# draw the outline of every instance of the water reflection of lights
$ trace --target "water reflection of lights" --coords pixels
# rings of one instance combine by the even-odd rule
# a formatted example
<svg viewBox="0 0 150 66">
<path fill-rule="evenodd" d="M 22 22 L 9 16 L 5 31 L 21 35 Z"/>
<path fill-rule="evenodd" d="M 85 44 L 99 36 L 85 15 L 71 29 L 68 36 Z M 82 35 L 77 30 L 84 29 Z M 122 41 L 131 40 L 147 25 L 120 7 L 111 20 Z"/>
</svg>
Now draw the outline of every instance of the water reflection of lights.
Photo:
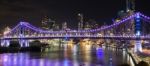
<svg viewBox="0 0 150 66">
<path fill-rule="evenodd" d="M 38 63 L 36 59 L 32 59 L 31 62 L 32 66 L 37 66 L 37 65 L 39 62 Z"/>
<path fill-rule="evenodd" d="M 40 59 L 40 66 L 44 66 L 42 65 L 46 66 L 44 64 L 45 61 L 42 59 Z"/>
<path fill-rule="evenodd" d="M 126 51 L 124 49 L 123 51 L 123 59 L 126 59 L 127 58 L 126 54 L 127 55 Z M 126 60 L 123 60 L 124 63 Z"/>
<path fill-rule="evenodd" d="M 72 47 L 72 52 L 73 62 L 73 66 L 78 66 L 79 65 L 77 60 L 78 56 L 77 58 L 78 54 L 78 50 L 79 46 L 78 44 L 72 44 L 73 48 Z"/>
<path fill-rule="evenodd" d="M 73 66 L 78 66 L 77 55 L 77 51 L 76 53 L 77 49 L 74 49 L 73 52 L 73 56 L 72 54 L 73 58 Z"/>
<path fill-rule="evenodd" d="M 77 45 L 74 45 L 72 53 L 74 54 L 72 55 L 77 55 L 77 48 L 78 50 Z"/>
<path fill-rule="evenodd" d="M 101 66 L 101 65 L 104 61 L 104 64 L 108 62 L 107 61 L 105 62 L 104 52 L 102 48 L 98 46 L 94 45 L 93 48 L 91 44 L 83 44 L 85 43 L 78 45 L 80 44 L 73 44 L 69 43 L 71 44 L 63 44 L 64 46 L 66 45 L 67 47 L 66 51 L 58 52 L 46 53 L 42 53 L 42 55 L 40 55 L 40 58 L 38 54 L 40 54 L 40 53 L 32 55 L 32 52 L 31 54 L 29 53 L 14 53 L 16 54 L 12 53 L 9 54 L 5 53 L 7 54 L 3 53 L 5 54 L 0 54 L 0 66 L 81 66 L 79 65 L 87 66 Z M 80 47 L 81 45 L 82 47 L 82 48 Z M 44 56 L 44 57 L 42 56 L 43 54 Z M 57 49 L 59 49 L 58 47 Z M 64 47 L 63 51 L 64 49 L 65 49 Z M 93 49 L 95 50 L 92 50 Z M 93 53 L 95 54 L 92 54 Z M 97 64 L 98 62 L 98 65 Z"/>
<path fill-rule="evenodd" d="M 64 51 L 68 50 L 67 49 L 67 44 L 64 44 Z"/>
<path fill-rule="evenodd" d="M 84 57 L 83 57 L 86 62 L 84 64 L 87 66 L 89 66 L 91 61 L 91 56 L 90 58 L 91 54 L 91 49 L 90 51 L 91 46 L 90 45 L 86 45 L 86 47 L 84 51 L 85 53 L 84 52 Z"/>
<path fill-rule="evenodd" d="M 79 65 L 77 59 L 77 55 L 71 55 L 73 56 L 73 60 L 71 63 L 71 60 L 70 60 L 66 57 L 65 56 L 63 60 L 53 59 L 55 60 L 43 59 L 45 58 L 41 59 L 35 58 L 36 59 L 32 58 L 34 59 L 30 58 L 29 57 L 29 56 L 25 54 L 20 54 L 16 53 L 18 54 L 5 54 L 4 53 L 3 58 L 0 59 L 4 59 L 0 61 L 4 64 L 0 64 L 2 66 L 62 66 L 60 65 L 65 66 L 71 66 L 69 65 L 74 66 L 78 66 Z"/>
<path fill-rule="evenodd" d="M 57 66 L 60 66 L 60 63 L 58 59 L 57 59 L 54 61 L 55 63 L 51 65 Z M 47 66 L 51 66 L 49 65 L 51 64 L 47 65 Z"/>
<path fill-rule="evenodd" d="M 21 58 L 20 59 L 15 56 L 16 57 L 11 57 L 13 58 L 13 62 L 16 66 L 17 63 L 17 60 L 20 60 Z M 18 63 L 19 63 L 19 62 L 18 61 Z"/>
<path fill-rule="evenodd" d="M 71 66 L 69 64 L 69 60 L 67 59 L 66 58 L 63 62 L 63 65 L 66 66 Z"/>
<path fill-rule="evenodd" d="M 64 57 L 68 57 L 68 53 L 66 49 L 64 52 Z"/>
<path fill-rule="evenodd" d="M 103 59 L 104 55 L 103 49 L 99 47 L 98 46 L 96 53 L 98 59 L 101 60 Z"/>
<path fill-rule="evenodd" d="M 3 60 L 3 62 L 7 62 L 8 60 L 8 56 L 6 55 L 4 55 Z"/>
</svg>

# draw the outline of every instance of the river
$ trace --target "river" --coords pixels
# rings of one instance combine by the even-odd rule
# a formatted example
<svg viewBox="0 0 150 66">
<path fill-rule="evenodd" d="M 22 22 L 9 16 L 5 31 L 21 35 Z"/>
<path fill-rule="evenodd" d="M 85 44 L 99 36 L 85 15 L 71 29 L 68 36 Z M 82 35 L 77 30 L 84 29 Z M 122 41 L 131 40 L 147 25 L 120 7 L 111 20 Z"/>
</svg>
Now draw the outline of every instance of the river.
<svg viewBox="0 0 150 66">
<path fill-rule="evenodd" d="M 49 50 L 51 51 L 43 52 L 32 52 L 16 53 L 4 53 L 0 54 L 0 66 L 117 66 L 119 64 L 126 63 L 126 57 L 124 51 L 120 50 L 121 51 L 116 51 L 115 49 L 103 47 L 98 47 L 100 46 L 93 47 L 89 49 L 89 47 L 87 46 L 83 49 L 78 49 L 80 48 L 76 45 L 75 45 L 71 48 L 64 48 L 63 46 L 63 51 L 62 48 L 50 48 Z M 60 50 L 58 49 L 62 49 Z M 86 48 L 88 49 L 85 49 Z"/>
</svg>

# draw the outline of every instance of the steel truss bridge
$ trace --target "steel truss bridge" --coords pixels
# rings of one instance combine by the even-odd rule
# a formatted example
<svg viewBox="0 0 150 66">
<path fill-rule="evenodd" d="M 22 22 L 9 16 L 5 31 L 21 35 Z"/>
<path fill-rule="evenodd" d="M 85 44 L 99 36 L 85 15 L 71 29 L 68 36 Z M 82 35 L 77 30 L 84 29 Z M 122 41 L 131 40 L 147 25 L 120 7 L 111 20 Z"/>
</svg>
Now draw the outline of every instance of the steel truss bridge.
<svg viewBox="0 0 150 66">
<path fill-rule="evenodd" d="M 105 39 L 109 39 L 126 40 L 150 40 L 150 28 L 149 30 L 150 22 L 150 17 L 146 16 L 139 12 L 138 12 L 131 15 L 125 17 L 121 20 L 110 25 L 101 27 L 100 28 L 85 30 L 62 30 L 58 31 L 46 30 L 36 27 L 32 25 L 27 22 L 21 22 L 18 24 L 13 28 L 7 32 L 3 34 L 3 36 L 1 38 L 1 45 L 4 46 L 8 46 L 10 42 L 10 40 L 18 40 L 20 42 L 21 46 L 28 46 L 28 40 L 41 39 L 61 38 L 88 38 Z"/>
</svg>

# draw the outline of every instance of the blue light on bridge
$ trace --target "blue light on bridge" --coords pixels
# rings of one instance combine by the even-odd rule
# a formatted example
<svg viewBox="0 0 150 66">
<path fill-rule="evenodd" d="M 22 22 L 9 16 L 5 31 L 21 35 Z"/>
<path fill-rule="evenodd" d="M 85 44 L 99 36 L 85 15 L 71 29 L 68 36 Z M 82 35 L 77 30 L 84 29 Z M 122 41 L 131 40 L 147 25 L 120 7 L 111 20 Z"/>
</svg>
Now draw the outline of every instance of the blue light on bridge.
<svg viewBox="0 0 150 66">
<path fill-rule="evenodd" d="M 140 13 L 137 13 L 135 17 L 135 34 L 138 36 L 142 35 L 141 34 L 141 26 L 140 17 Z"/>
<path fill-rule="evenodd" d="M 140 18 L 140 13 L 137 13 L 136 16 L 136 18 Z"/>
<path fill-rule="evenodd" d="M 141 24 L 140 17 L 140 13 L 137 13 L 135 17 L 135 32 L 136 36 L 140 36 L 141 34 Z M 140 40 L 136 40 L 134 51 L 137 52 L 142 52 L 142 48 L 141 41 Z"/>
<path fill-rule="evenodd" d="M 137 31 L 136 35 L 139 36 L 141 35 L 140 31 Z"/>
</svg>

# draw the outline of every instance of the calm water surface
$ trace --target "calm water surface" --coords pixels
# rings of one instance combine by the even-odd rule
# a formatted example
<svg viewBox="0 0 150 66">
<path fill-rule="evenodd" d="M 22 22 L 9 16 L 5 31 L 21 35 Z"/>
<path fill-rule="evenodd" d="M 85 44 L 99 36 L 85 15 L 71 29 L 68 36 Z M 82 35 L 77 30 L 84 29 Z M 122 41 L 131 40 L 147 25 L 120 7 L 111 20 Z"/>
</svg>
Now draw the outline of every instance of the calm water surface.
<svg viewBox="0 0 150 66">
<path fill-rule="evenodd" d="M 73 47 L 69 48 L 70 47 L 66 48 L 61 48 L 55 47 L 47 49 L 48 50 L 49 50 L 48 52 L 36 53 L 6 53 L 0 54 L 0 66 L 82 66 L 80 65 L 85 66 L 117 66 L 119 64 L 126 62 L 126 59 L 123 51 L 120 51 L 116 52 L 110 48 L 95 47 L 91 47 L 85 46 L 87 47 L 83 48 L 82 49 L 75 45 Z"/>
</svg>

